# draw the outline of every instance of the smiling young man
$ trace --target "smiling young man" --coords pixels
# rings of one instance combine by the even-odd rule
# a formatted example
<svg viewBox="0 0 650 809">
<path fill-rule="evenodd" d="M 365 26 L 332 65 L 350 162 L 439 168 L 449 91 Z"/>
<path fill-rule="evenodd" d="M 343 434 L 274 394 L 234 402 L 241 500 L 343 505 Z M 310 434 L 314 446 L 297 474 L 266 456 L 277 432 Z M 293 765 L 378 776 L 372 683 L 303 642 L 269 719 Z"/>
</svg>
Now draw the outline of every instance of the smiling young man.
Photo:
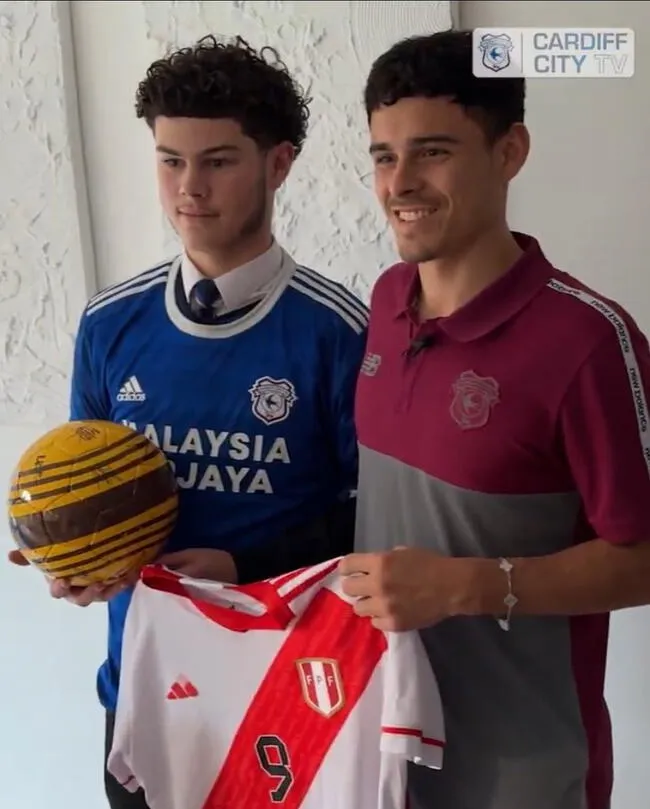
<svg viewBox="0 0 650 809">
<path fill-rule="evenodd" d="M 346 580 L 345 591 L 360 598 L 357 610 L 385 630 L 420 629 L 440 686 L 449 743 L 441 772 L 413 767 L 409 787 L 410 809 L 609 809 L 612 784 L 612 737 L 603 691 L 610 611 L 650 602 L 650 440 L 648 402 L 650 355 L 647 340 L 624 309 L 550 264 L 534 237 L 509 231 L 506 216 L 507 189 L 526 161 L 530 139 L 524 123 L 525 81 L 518 79 L 478 79 L 472 75 L 472 33 L 446 32 L 399 42 L 375 62 L 364 90 L 377 189 L 403 260 L 380 277 L 372 294 L 368 346 L 357 389 L 356 421 L 360 450 L 356 551 L 341 563 L 344 574 L 366 573 Z"/>
<path fill-rule="evenodd" d="M 136 112 L 149 126 L 154 137 L 161 205 L 183 244 L 182 254 L 97 294 L 86 306 L 77 335 L 72 390 L 71 418 L 121 421 L 144 433 L 165 451 L 176 472 L 180 491 L 180 515 L 162 562 L 184 574 L 209 579 L 245 582 L 276 575 L 337 556 L 352 549 L 357 460 L 353 413 L 354 388 L 365 345 L 367 310 L 349 291 L 312 270 L 298 265 L 272 236 L 273 201 L 303 146 L 308 123 L 308 102 L 272 49 L 257 53 L 241 39 L 222 44 L 210 37 L 152 64 L 137 91 Z M 85 606 L 94 601 L 108 601 L 109 624 L 108 655 L 98 674 L 99 695 L 106 712 L 106 753 L 110 750 L 119 681 L 123 628 L 132 593 L 130 582 L 78 591 L 53 581 L 52 594 Z M 106 787 L 111 809 L 145 809 L 143 792 L 131 794 L 106 772 Z M 25 562 L 16 552 L 11 560 Z"/>
</svg>

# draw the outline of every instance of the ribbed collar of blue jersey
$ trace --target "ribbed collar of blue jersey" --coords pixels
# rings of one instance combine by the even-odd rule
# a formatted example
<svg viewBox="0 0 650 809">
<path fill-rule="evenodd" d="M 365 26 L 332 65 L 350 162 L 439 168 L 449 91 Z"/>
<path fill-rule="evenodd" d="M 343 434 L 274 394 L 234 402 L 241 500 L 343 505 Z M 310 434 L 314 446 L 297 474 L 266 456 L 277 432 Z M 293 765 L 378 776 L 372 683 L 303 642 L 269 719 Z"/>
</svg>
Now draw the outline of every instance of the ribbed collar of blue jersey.
<svg viewBox="0 0 650 809">
<path fill-rule="evenodd" d="M 273 288 L 283 263 L 283 250 L 274 239 L 271 247 L 253 260 L 226 273 L 214 281 L 220 294 L 222 302 L 219 308 L 220 313 L 232 312 L 260 300 Z M 193 286 L 204 277 L 184 252 L 181 259 L 181 272 L 184 290 L 187 300 Z"/>
<path fill-rule="evenodd" d="M 243 313 L 238 317 L 223 323 L 198 323 L 184 314 L 179 307 L 177 300 L 177 288 L 180 284 L 180 292 L 185 293 L 182 270 L 183 255 L 178 255 L 171 263 L 165 288 L 165 309 L 171 321 L 180 331 L 197 338 L 214 339 L 222 339 L 229 338 L 246 331 L 262 321 L 273 308 L 283 293 L 295 272 L 296 264 L 290 255 L 281 247 L 274 242 L 271 248 L 254 261 L 260 260 L 260 265 L 249 274 L 256 279 L 256 284 L 245 285 L 248 290 L 247 303 L 255 304 L 252 308 L 243 303 Z M 241 267 L 232 272 L 238 274 L 245 268 Z M 240 286 L 240 300 L 244 300 Z M 242 278 L 248 273 L 241 272 Z M 250 270 L 250 262 L 246 267 Z"/>
</svg>

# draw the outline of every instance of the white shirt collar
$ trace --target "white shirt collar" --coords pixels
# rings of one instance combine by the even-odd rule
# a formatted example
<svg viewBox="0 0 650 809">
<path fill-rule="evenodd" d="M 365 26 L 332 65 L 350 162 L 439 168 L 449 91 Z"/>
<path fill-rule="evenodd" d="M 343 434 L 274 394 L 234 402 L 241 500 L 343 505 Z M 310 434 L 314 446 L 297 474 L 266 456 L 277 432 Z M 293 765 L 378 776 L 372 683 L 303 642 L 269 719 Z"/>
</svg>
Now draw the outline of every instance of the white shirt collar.
<svg viewBox="0 0 650 809">
<path fill-rule="evenodd" d="M 283 250 L 275 240 L 269 249 L 251 261 L 224 274 L 213 280 L 223 300 L 217 310 L 224 312 L 236 310 L 261 299 L 272 286 L 282 267 Z M 181 273 L 184 290 L 187 300 L 193 286 L 205 277 L 184 252 L 181 261 Z"/>
</svg>

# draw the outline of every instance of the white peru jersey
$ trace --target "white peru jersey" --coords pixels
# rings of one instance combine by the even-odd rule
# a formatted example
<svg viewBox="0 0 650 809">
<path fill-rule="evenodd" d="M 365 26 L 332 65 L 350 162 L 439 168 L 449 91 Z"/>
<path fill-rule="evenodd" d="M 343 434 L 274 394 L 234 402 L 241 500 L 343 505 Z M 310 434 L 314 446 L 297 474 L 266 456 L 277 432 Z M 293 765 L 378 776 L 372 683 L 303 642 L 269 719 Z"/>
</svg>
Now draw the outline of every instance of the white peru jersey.
<svg viewBox="0 0 650 809">
<path fill-rule="evenodd" d="M 338 559 L 247 587 L 183 578 L 161 567 L 147 567 L 136 587 L 127 617 L 122 654 L 122 668 L 113 746 L 108 765 L 114 776 L 132 792 L 141 786 L 152 809 L 406 809 L 407 761 L 440 769 L 444 743 L 443 719 L 437 684 L 417 632 L 383 633 L 353 612 L 352 601 L 341 592 Z"/>
</svg>

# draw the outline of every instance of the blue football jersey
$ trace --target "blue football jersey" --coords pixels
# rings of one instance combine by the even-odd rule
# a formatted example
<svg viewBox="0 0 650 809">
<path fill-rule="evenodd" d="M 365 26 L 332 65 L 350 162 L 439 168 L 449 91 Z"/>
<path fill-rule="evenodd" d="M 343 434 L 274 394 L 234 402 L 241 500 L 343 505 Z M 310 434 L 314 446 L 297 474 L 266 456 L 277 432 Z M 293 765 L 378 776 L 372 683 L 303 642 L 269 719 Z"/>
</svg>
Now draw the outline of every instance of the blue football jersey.
<svg viewBox="0 0 650 809">
<path fill-rule="evenodd" d="M 356 489 L 357 449 L 354 422 L 354 391 L 364 352 L 368 314 L 365 305 L 341 285 L 297 264 L 283 251 L 283 265 L 273 286 L 260 301 L 211 325 L 197 324 L 191 317 L 182 284 L 180 256 L 99 293 L 89 301 L 81 319 L 76 342 L 71 404 L 71 419 L 101 418 L 125 424 L 147 436 L 164 451 L 175 470 L 180 492 L 179 518 L 166 550 L 206 547 L 232 551 L 268 541 L 284 530 L 324 511 L 346 490 Z M 110 710 L 115 709 L 123 625 L 131 594 L 127 591 L 110 601 L 108 658 L 98 674 L 101 703 Z"/>
</svg>

